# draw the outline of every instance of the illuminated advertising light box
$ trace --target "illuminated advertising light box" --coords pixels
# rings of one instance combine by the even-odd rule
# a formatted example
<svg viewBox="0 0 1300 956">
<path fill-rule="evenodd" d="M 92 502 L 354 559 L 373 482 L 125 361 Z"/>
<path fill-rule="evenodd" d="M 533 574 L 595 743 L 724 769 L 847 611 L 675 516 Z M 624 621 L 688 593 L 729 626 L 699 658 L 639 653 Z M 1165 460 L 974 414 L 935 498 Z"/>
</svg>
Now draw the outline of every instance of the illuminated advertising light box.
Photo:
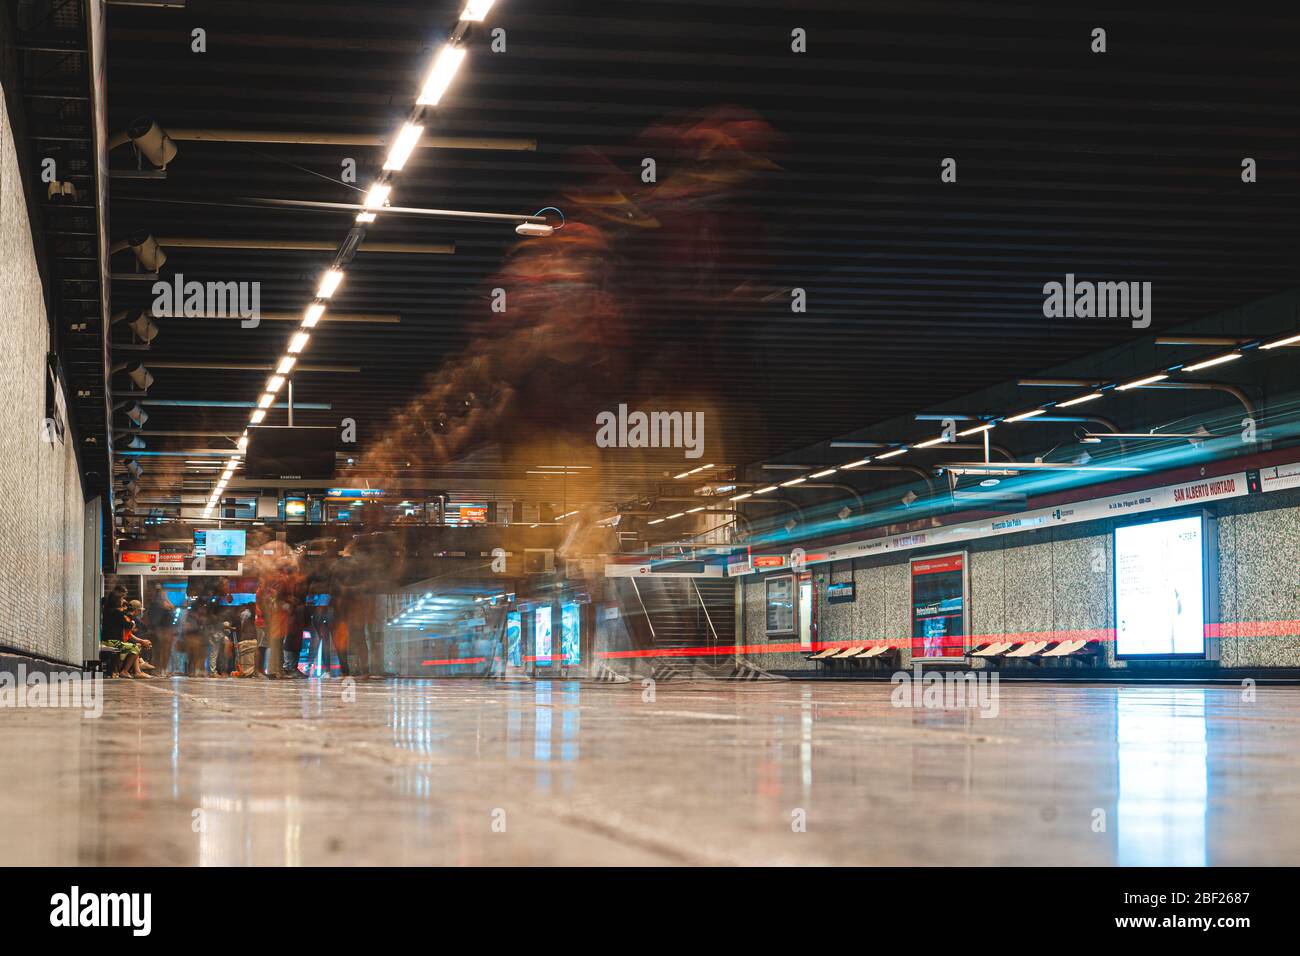
<svg viewBox="0 0 1300 956">
<path fill-rule="evenodd" d="M 534 615 L 534 648 L 535 661 L 538 666 L 550 666 L 552 657 L 552 606 L 546 605 L 537 608 Z"/>
<path fill-rule="evenodd" d="M 967 556 L 964 551 L 950 554 L 911 559 L 910 567 L 912 611 L 912 630 L 911 653 L 913 661 L 964 661 L 966 650 L 968 603 Z"/>
<path fill-rule="evenodd" d="M 563 664 L 575 664 L 580 663 L 580 606 L 575 603 L 568 603 L 561 606 L 561 655 Z"/>
<path fill-rule="evenodd" d="M 522 666 L 522 621 L 520 612 L 510 612 L 507 614 L 506 633 L 507 653 L 508 663 L 512 666 Z"/>
<path fill-rule="evenodd" d="M 1115 527 L 1113 534 L 1114 597 L 1117 659 L 1217 658 L 1217 643 L 1206 639 L 1206 626 L 1217 619 L 1217 523 L 1208 513 L 1196 513 Z"/>
</svg>

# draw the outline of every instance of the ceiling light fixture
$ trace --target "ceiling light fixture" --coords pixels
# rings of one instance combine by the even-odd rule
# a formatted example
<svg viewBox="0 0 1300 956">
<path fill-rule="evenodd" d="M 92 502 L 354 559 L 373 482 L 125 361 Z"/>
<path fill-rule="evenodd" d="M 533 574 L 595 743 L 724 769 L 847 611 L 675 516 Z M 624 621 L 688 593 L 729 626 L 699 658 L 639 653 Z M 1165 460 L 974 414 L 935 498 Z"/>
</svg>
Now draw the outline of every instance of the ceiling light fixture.
<svg viewBox="0 0 1300 956">
<path fill-rule="evenodd" d="M 400 171 L 404 166 L 418 144 L 424 132 L 424 126 L 407 122 L 402 127 L 393 144 L 383 167 L 384 170 Z"/>
<path fill-rule="evenodd" d="M 1291 345 L 1300 342 L 1300 334 L 1296 334 L 1268 343 L 1261 345 L 1260 348 L 1266 350 L 1278 347 Z"/>
<path fill-rule="evenodd" d="M 285 375 L 290 372 L 296 363 L 296 358 L 292 356 L 284 356 L 281 360 L 276 369 L 276 374 Z"/>
<path fill-rule="evenodd" d="M 313 303 L 306 310 L 302 324 L 302 328 L 314 328 L 324 314 L 325 306 L 320 303 Z"/>
<path fill-rule="evenodd" d="M 1045 410 L 1040 408 L 1018 414 L 1004 420 L 1009 423 L 1018 422 L 1044 414 Z"/>
<path fill-rule="evenodd" d="M 829 476 L 837 472 L 838 468 L 832 467 L 811 474 L 807 477 L 815 479 Z"/>
<path fill-rule="evenodd" d="M 1115 390 L 1122 391 L 1132 389 L 1163 380 L 1168 378 L 1167 373 L 1159 373 L 1117 386 Z"/>
<path fill-rule="evenodd" d="M 494 4 L 495 0 L 469 0 L 460 16 L 460 21 L 482 22 Z"/>
<path fill-rule="evenodd" d="M 903 454 L 909 449 L 906 447 L 902 447 L 876 456 L 877 460 L 881 460 Z"/>
<path fill-rule="evenodd" d="M 1193 372 L 1222 364 L 1238 359 L 1242 357 L 1240 352 L 1232 352 L 1209 359 L 1192 365 L 1186 366 L 1181 370 L 1185 372 Z"/>
<path fill-rule="evenodd" d="M 416 104 L 423 106 L 437 105 L 451 83 L 465 58 L 467 52 L 462 48 L 448 44 L 441 49 L 430 70 Z"/>
<path fill-rule="evenodd" d="M 290 341 L 287 351 L 291 354 L 298 354 L 305 348 L 310 339 L 310 335 L 305 332 L 298 332 Z"/>
<path fill-rule="evenodd" d="M 323 276 L 317 291 L 317 297 L 323 299 L 328 299 L 332 296 L 339 286 L 343 279 L 344 275 L 342 271 L 335 269 L 330 269 Z"/>
<path fill-rule="evenodd" d="M 1065 408 L 1080 404 L 1102 397 L 1102 392 L 1092 392 L 1057 404 L 1056 408 Z"/>
<path fill-rule="evenodd" d="M 370 188 L 363 201 L 363 205 L 369 210 L 381 209 L 387 202 L 392 188 L 390 185 L 382 183 L 376 183 Z"/>
</svg>

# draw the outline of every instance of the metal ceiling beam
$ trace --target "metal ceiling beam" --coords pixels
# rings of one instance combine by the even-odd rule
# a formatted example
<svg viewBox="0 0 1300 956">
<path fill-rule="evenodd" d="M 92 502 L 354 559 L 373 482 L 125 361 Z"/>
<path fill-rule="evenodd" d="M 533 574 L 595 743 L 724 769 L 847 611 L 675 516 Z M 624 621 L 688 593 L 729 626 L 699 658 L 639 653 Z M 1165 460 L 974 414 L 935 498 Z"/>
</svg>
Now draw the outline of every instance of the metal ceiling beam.
<svg viewBox="0 0 1300 956">
<path fill-rule="evenodd" d="M 309 145 L 383 147 L 390 145 L 391 135 L 359 134 L 329 132 L 245 130 L 233 129 L 167 128 L 167 135 L 175 141 Z M 455 137 L 426 134 L 417 145 L 422 148 L 511 151 L 537 151 L 536 139 L 493 137 Z"/>
<path fill-rule="evenodd" d="M 272 371 L 277 367 L 277 363 L 227 362 L 215 361 L 157 361 L 146 359 L 146 366 L 151 369 L 171 368 L 176 369 L 225 370 L 236 371 Z M 290 374 L 295 375 L 302 372 L 318 373 L 360 374 L 361 366 L 318 364 L 302 364 L 295 366 Z M 295 407 L 308 407 L 300 405 Z"/>
<path fill-rule="evenodd" d="M 378 313 L 336 312 L 326 311 L 318 321 L 323 322 L 363 324 L 400 324 L 402 320 L 400 313 Z M 261 311 L 258 318 L 262 321 L 300 322 L 303 317 L 303 312 L 275 311 Z M 195 315 L 178 314 L 173 312 L 151 312 L 153 318 L 186 318 L 248 320 L 238 314 L 226 315 L 209 314 Z"/>
<path fill-rule="evenodd" d="M 303 251 L 318 251 L 335 252 L 338 247 L 338 243 L 321 240 L 299 239 L 294 240 L 276 239 L 239 239 L 204 237 L 155 237 L 158 244 L 165 249 L 188 248 L 250 250 Z M 455 243 L 423 243 L 373 242 L 364 239 L 358 248 L 359 253 L 424 254 L 450 255 L 455 254 Z"/>
</svg>

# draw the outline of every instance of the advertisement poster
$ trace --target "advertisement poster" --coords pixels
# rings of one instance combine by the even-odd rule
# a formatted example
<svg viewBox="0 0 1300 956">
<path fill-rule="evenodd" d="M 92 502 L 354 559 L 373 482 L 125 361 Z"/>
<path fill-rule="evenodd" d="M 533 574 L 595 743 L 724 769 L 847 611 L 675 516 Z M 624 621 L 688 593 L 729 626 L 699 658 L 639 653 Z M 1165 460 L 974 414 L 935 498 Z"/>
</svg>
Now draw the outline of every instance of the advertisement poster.
<svg viewBox="0 0 1300 956">
<path fill-rule="evenodd" d="M 522 625 L 520 612 L 511 612 L 507 614 L 506 631 L 507 657 L 510 666 L 522 666 Z"/>
<path fill-rule="evenodd" d="M 1188 517 L 1119 527 L 1114 530 L 1116 634 L 1116 655 L 1122 657 L 1146 657 L 1205 656 L 1205 574 L 1203 520 L 1200 514 Z"/>
<path fill-rule="evenodd" d="M 550 605 L 538 607 L 535 613 L 535 656 L 536 664 L 540 666 L 547 666 L 551 664 L 553 650 L 552 639 L 552 609 Z"/>
<path fill-rule="evenodd" d="M 561 606 L 561 656 L 564 664 L 576 664 L 580 662 L 580 606 L 575 603 L 568 603 Z"/>
<path fill-rule="evenodd" d="M 912 660 L 963 659 L 965 654 L 966 622 L 966 580 L 965 569 L 966 553 L 954 554 L 911 560 L 912 623 Z"/>
</svg>

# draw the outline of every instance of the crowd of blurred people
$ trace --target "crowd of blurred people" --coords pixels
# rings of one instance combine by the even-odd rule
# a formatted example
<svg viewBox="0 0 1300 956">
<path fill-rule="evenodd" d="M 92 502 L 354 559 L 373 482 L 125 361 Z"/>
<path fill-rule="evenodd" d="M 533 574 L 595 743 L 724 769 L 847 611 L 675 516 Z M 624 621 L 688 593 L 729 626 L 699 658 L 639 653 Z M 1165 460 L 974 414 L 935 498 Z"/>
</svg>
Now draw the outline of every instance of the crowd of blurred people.
<svg viewBox="0 0 1300 956">
<path fill-rule="evenodd" d="M 113 586 L 102 600 L 101 659 L 112 678 L 149 679 L 160 674 L 215 678 L 305 679 L 335 672 L 341 677 L 383 678 L 383 613 L 375 594 L 338 571 L 306 573 L 287 560 L 260 573 L 252 600 L 231 594 L 229 576 L 190 577 L 182 603 L 174 604 L 160 584 L 149 589 L 146 603 L 128 598 L 125 586 Z"/>
</svg>

